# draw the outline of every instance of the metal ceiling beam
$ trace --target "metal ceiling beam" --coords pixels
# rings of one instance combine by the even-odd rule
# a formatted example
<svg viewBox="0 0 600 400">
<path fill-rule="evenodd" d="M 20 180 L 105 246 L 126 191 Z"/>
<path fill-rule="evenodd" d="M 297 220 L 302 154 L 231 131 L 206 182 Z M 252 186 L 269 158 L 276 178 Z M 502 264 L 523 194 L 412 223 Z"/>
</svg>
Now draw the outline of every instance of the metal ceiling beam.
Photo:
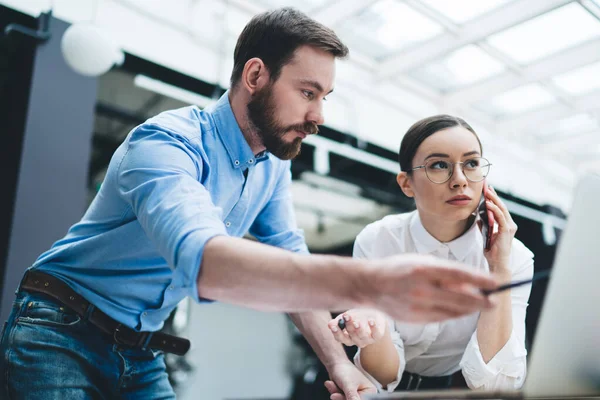
<svg viewBox="0 0 600 400">
<path fill-rule="evenodd" d="M 537 62 L 521 70 L 520 74 L 510 71 L 476 85 L 457 91 L 444 97 L 445 101 L 449 103 L 471 103 L 483 98 L 487 98 L 511 89 L 534 82 L 538 82 L 592 63 L 596 62 L 600 60 L 600 38 L 569 49 L 556 55 Z"/>
<path fill-rule="evenodd" d="M 464 45 L 480 41 L 488 36 L 506 29 L 571 2 L 573 0 L 530 0 L 526 1 L 514 1 L 507 4 L 470 22 L 465 23 L 454 35 L 441 35 L 425 43 L 416 46 L 411 50 L 404 51 L 392 56 L 386 61 L 382 62 L 380 70 L 380 78 L 386 78 L 395 74 L 409 70 L 441 56 Z"/>
</svg>

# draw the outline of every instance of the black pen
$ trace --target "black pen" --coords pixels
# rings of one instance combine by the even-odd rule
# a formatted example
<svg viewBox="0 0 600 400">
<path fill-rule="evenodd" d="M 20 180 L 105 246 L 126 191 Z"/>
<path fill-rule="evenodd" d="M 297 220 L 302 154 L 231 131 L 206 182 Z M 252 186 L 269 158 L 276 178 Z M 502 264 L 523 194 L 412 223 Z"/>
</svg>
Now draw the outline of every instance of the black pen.
<svg viewBox="0 0 600 400">
<path fill-rule="evenodd" d="M 531 283 L 537 280 L 544 279 L 548 278 L 550 276 L 551 270 L 544 270 L 534 274 L 531 279 L 517 281 L 502 285 L 494 289 L 488 290 L 481 290 L 482 294 L 487 295 L 499 292 L 530 283 Z"/>
</svg>

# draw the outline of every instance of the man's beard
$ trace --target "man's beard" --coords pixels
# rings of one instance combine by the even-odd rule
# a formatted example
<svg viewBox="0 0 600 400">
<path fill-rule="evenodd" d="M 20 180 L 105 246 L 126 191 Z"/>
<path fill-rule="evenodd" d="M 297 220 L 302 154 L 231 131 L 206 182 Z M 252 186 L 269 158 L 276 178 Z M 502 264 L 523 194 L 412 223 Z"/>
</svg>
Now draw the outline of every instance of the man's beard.
<svg viewBox="0 0 600 400">
<path fill-rule="evenodd" d="M 302 138 L 298 137 L 291 142 L 286 142 L 284 139 L 285 134 L 294 130 L 305 132 L 308 134 L 316 134 L 318 131 L 318 126 L 311 122 L 286 126 L 282 126 L 276 119 L 276 106 L 272 92 L 272 85 L 268 85 L 260 91 L 253 95 L 247 106 L 248 116 L 249 120 L 266 149 L 278 158 L 284 160 L 289 160 L 295 158 L 300 152 L 301 148 Z"/>
</svg>

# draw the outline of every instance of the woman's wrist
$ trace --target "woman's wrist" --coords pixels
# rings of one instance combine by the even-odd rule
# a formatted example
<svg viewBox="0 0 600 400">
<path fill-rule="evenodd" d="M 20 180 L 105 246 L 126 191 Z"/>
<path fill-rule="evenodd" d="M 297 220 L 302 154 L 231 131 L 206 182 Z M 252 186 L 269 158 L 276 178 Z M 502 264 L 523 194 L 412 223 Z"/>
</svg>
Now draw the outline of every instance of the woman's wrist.
<svg viewBox="0 0 600 400">
<path fill-rule="evenodd" d="M 500 280 L 500 283 L 506 283 L 510 281 L 512 277 L 512 272 L 508 263 L 501 263 L 497 264 L 489 264 L 490 272 L 493 276 Z"/>
</svg>

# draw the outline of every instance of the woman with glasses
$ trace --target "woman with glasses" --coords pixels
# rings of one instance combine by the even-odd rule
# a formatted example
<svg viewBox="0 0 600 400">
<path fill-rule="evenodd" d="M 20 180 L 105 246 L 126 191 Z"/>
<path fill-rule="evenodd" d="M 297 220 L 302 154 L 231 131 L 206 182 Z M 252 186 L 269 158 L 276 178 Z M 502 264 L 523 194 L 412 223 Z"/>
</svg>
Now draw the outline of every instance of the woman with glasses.
<svg viewBox="0 0 600 400">
<path fill-rule="evenodd" d="M 406 132 L 400 147 L 399 159 L 401 170 L 396 179 L 404 194 L 415 199 L 416 211 L 386 217 L 369 225 L 358 235 L 354 247 L 354 257 L 374 259 L 401 253 L 415 252 L 463 262 L 476 270 L 489 271 L 501 284 L 516 280 L 529 279 L 533 273 L 533 254 L 514 237 L 517 227 L 505 205 L 492 188 L 485 191 L 485 205 L 493 214 L 497 226 L 491 238 L 489 249 L 485 250 L 481 219 L 478 215 L 478 207 L 484 191 L 484 182 L 492 165 L 484 158 L 480 140 L 472 128 L 462 119 L 446 115 L 438 115 L 418 121 Z M 354 362 L 380 390 L 420 390 L 467 386 L 474 389 L 517 389 L 523 384 L 526 373 L 525 318 L 531 284 L 492 295 L 496 304 L 494 308 L 464 317 L 438 323 L 412 324 L 389 320 L 386 316 L 375 310 L 357 309 L 346 311 L 328 324 L 337 342 L 359 346 Z M 413 287 L 414 294 L 426 296 L 427 288 Z M 415 311 L 421 306 L 415 303 Z"/>
</svg>

